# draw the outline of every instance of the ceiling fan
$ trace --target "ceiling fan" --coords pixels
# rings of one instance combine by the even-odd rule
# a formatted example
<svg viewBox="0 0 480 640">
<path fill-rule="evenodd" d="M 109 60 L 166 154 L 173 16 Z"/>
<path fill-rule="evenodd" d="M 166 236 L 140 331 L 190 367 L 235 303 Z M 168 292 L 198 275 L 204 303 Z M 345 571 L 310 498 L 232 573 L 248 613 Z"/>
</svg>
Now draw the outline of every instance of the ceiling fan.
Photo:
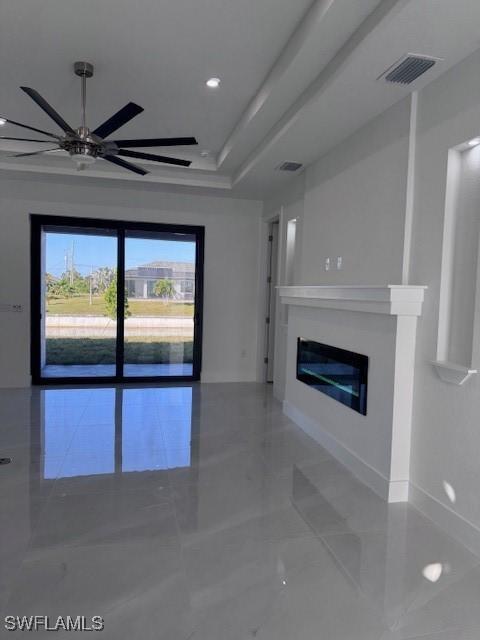
<svg viewBox="0 0 480 640">
<path fill-rule="evenodd" d="M 93 76 L 94 66 L 87 62 L 74 62 L 74 73 L 81 77 L 81 126 L 74 130 L 41 95 L 34 89 L 22 86 L 21 89 L 64 131 L 63 136 L 51 133 L 12 120 L 4 117 L 0 118 L 0 124 L 10 124 L 30 130 L 48 137 L 47 140 L 0 136 L 0 139 L 42 143 L 56 143 L 54 148 L 16 154 L 12 157 L 21 157 L 37 155 L 50 151 L 66 150 L 76 163 L 79 170 L 84 169 L 98 158 L 102 159 L 141 175 L 149 174 L 145 169 L 123 159 L 124 157 L 186 167 L 190 166 L 191 161 L 182 159 L 130 150 L 132 148 L 184 146 L 198 144 L 194 137 L 106 140 L 110 135 L 143 111 L 142 107 L 134 103 L 130 102 L 95 129 L 91 131 L 86 125 L 86 80 Z"/>
</svg>

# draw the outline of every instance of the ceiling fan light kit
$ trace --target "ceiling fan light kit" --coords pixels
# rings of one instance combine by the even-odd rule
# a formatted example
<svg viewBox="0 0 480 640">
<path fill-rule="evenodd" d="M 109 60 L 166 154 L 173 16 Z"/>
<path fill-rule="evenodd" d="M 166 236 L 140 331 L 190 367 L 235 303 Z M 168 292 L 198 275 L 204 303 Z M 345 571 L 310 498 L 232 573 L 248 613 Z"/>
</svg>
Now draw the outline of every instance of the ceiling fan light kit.
<svg viewBox="0 0 480 640">
<path fill-rule="evenodd" d="M 55 148 L 17 154 L 13 157 L 19 157 L 43 154 L 48 151 L 67 151 L 79 170 L 83 170 L 94 163 L 99 158 L 140 175 L 145 175 L 149 172 L 137 165 L 125 160 L 121 156 L 177 166 L 187 167 L 191 166 L 191 161 L 182 159 L 130 150 L 132 148 L 183 146 L 199 144 L 194 137 L 156 138 L 125 140 L 106 140 L 110 135 L 142 112 L 143 108 L 131 101 L 93 131 L 86 125 L 86 81 L 94 75 L 94 68 L 91 63 L 80 61 L 74 63 L 74 73 L 81 78 L 81 125 L 74 130 L 37 91 L 29 87 L 19 87 L 63 130 L 63 135 L 57 135 L 17 122 L 5 117 L 0 117 L 0 126 L 8 123 L 47 136 L 47 140 L 27 138 L 15 138 L 0 136 L 1 139 L 57 144 Z"/>
</svg>

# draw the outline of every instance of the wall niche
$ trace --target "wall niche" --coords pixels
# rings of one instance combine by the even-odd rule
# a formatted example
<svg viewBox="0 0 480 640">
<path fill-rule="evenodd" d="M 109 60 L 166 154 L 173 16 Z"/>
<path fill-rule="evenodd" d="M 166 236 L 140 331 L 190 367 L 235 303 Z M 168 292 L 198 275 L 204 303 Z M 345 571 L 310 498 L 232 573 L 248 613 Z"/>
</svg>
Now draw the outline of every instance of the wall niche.
<svg viewBox="0 0 480 640">
<path fill-rule="evenodd" d="M 479 240 L 480 228 L 480 144 L 473 146 L 467 143 L 449 150 L 444 223 L 441 273 L 437 355 L 433 363 L 439 375 L 444 381 L 460 385 L 465 383 L 479 369 L 480 311 L 480 261 L 478 257 L 480 244 Z"/>
</svg>

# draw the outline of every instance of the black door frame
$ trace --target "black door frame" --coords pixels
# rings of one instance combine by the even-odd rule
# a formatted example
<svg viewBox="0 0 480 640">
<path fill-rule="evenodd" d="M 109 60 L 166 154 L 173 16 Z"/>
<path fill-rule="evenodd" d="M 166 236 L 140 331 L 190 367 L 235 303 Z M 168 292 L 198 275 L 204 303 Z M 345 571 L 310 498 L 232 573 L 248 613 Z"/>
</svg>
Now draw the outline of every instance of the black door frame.
<svg viewBox="0 0 480 640">
<path fill-rule="evenodd" d="M 36 214 L 30 214 L 31 228 L 31 368 L 32 384 L 46 385 L 75 384 L 100 384 L 114 382 L 184 382 L 200 380 L 202 356 L 203 303 L 204 247 L 205 226 L 182 225 L 161 223 L 137 222 Z M 115 376 L 50 378 L 42 376 L 41 365 L 41 310 L 42 306 L 41 293 L 42 256 L 41 249 L 41 234 L 43 226 L 52 226 L 79 229 L 83 228 L 113 230 L 117 237 L 117 311 L 116 370 Z M 194 332 L 193 353 L 193 371 L 191 376 L 123 376 L 123 340 L 124 318 L 123 314 L 125 293 L 124 287 L 125 279 L 124 266 L 125 234 L 129 231 L 153 233 L 157 232 L 194 235 L 196 240 L 195 285 Z"/>
</svg>

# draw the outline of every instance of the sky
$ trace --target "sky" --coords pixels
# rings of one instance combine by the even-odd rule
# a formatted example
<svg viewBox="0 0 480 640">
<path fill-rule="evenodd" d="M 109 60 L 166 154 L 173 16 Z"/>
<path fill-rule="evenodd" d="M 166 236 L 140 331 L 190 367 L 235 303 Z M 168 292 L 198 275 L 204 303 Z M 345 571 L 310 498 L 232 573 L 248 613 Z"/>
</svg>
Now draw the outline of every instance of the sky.
<svg viewBox="0 0 480 640">
<path fill-rule="evenodd" d="M 69 409 L 76 402 L 81 402 L 86 393 L 93 393 L 97 398 L 101 398 L 101 403 L 85 410 L 94 413 L 101 406 L 102 414 L 98 426 L 88 434 L 96 451 L 96 456 L 84 455 L 84 445 L 81 439 L 71 445 L 73 454 L 69 463 L 62 471 L 61 477 L 88 476 L 99 474 L 111 474 L 115 472 L 115 444 L 116 432 L 122 434 L 122 455 L 117 462 L 117 472 L 145 471 L 190 466 L 191 462 L 190 445 L 191 441 L 192 387 L 168 387 L 164 389 L 155 389 L 164 407 L 174 407 L 176 416 L 175 429 L 159 430 L 156 421 L 145 421 L 143 404 L 132 400 L 144 390 L 124 389 L 119 397 L 115 389 L 109 388 L 100 389 L 46 390 L 44 397 L 45 453 L 44 460 L 44 479 L 55 479 L 59 472 L 58 460 L 71 440 L 77 424 L 69 418 Z M 159 436 L 163 439 L 161 448 L 150 446 Z M 121 412 L 116 404 L 121 403 Z"/>
<path fill-rule="evenodd" d="M 95 270 L 100 267 L 116 267 L 117 261 L 117 237 L 74 234 L 54 233 L 48 232 L 46 236 L 46 269 L 48 273 L 58 276 L 65 272 L 65 253 L 71 254 L 73 244 L 75 269 L 83 275 L 90 274 L 91 269 Z M 125 247 L 126 259 L 126 269 L 154 261 L 164 261 L 195 262 L 195 242 L 178 242 L 167 240 L 162 240 L 127 238 Z"/>
</svg>

